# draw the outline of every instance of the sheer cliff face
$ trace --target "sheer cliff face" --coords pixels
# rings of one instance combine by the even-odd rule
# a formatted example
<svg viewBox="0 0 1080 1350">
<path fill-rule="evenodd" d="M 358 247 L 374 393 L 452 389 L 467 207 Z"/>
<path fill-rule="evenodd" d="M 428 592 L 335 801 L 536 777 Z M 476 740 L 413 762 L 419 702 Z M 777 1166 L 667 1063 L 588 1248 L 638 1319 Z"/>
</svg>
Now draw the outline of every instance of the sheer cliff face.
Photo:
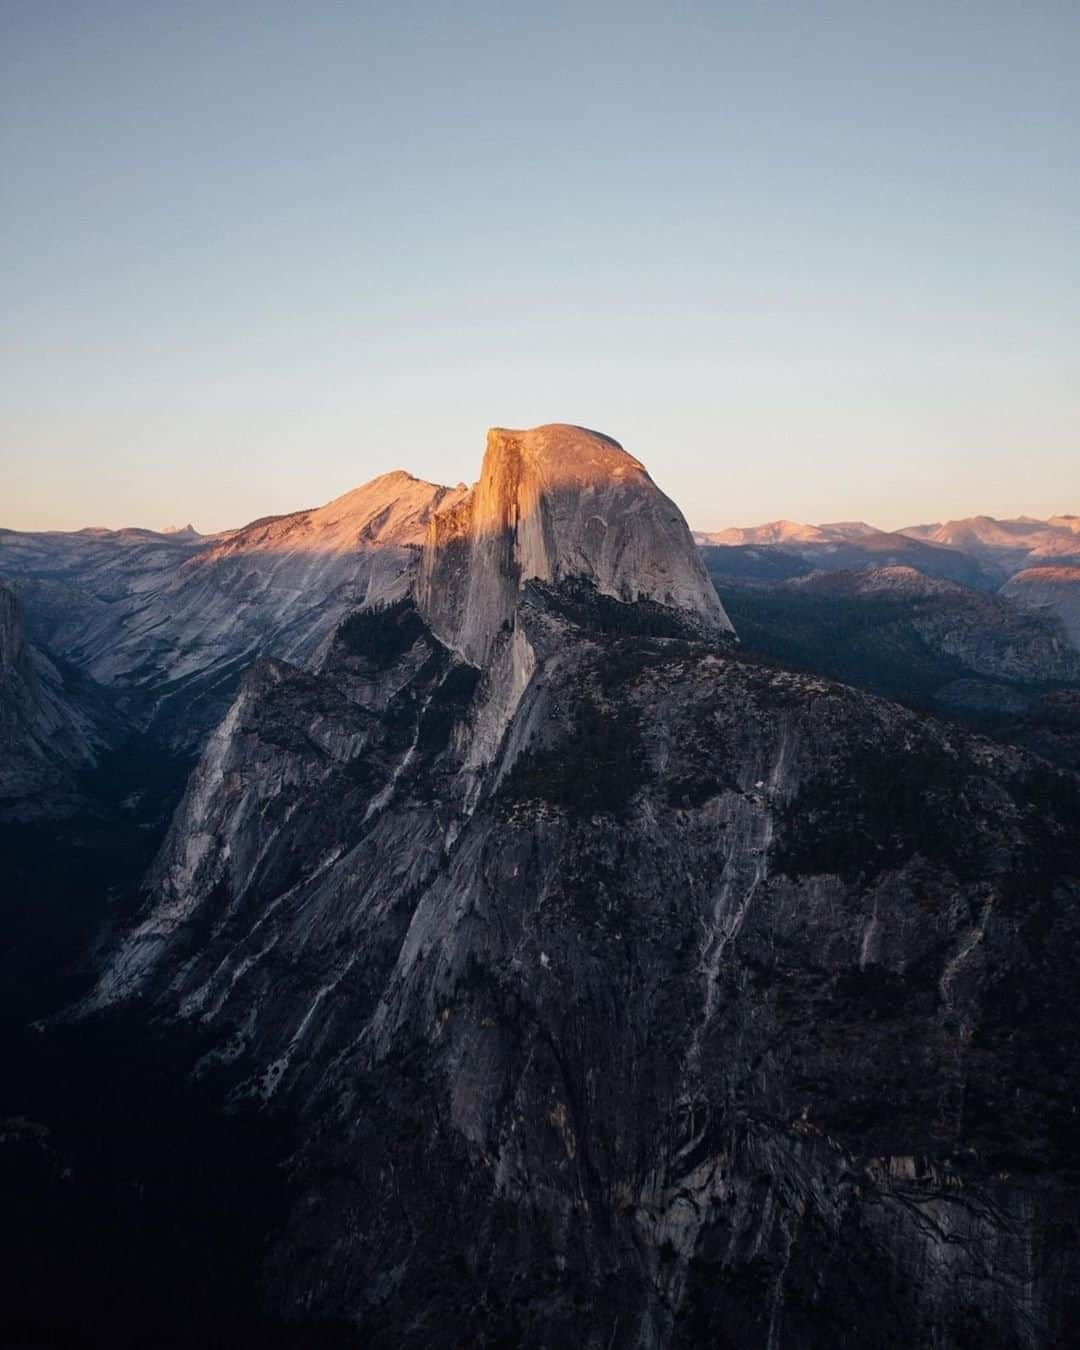
<svg viewBox="0 0 1080 1350">
<path fill-rule="evenodd" d="M 578 427 L 557 424 L 526 431 L 490 430 L 480 482 L 456 509 L 436 516 L 428 532 L 417 587 L 418 607 L 436 634 L 475 664 L 484 664 L 503 625 L 510 625 L 523 587 L 530 579 L 556 583 L 571 577 L 588 579 L 602 593 L 626 602 L 646 598 L 691 614 L 708 632 L 727 632 L 731 627 L 698 555 L 686 523 L 677 507 L 656 488 L 643 466 L 610 438 Z"/>
<path fill-rule="evenodd" d="M 253 671 L 193 777 L 155 871 L 148 910 L 107 966 L 93 1002 L 99 1010 L 134 997 L 202 1032 L 202 1081 L 300 1117 L 304 1142 L 292 1162 L 293 1210 L 268 1259 L 267 1299 L 290 1315 L 348 1318 L 371 1346 L 521 1345 L 643 1346 L 1041 1346 L 1059 1341 L 1073 1318 L 1080 1259 L 1064 1237 L 1080 1223 L 1075 1171 L 1080 801 L 1076 777 L 855 690 L 741 658 L 717 609 L 693 603 L 694 571 L 677 550 L 661 559 L 654 492 L 639 465 L 598 437 L 580 478 L 557 486 L 521 464 L 534 437 L 538 462 L 565 430 L 495 435 L 476 496 L 432 524 L 416 597 L 350 617 L 327 646 L 317 672 L 268 661 Z M 605 533 L 590 524 L 599 498 L 627 509 L 604 511 Z M 605 488 L 598 461 L 620 471 Z M 604 553 L 615 521 L 624 541 Z"/>
</svg>

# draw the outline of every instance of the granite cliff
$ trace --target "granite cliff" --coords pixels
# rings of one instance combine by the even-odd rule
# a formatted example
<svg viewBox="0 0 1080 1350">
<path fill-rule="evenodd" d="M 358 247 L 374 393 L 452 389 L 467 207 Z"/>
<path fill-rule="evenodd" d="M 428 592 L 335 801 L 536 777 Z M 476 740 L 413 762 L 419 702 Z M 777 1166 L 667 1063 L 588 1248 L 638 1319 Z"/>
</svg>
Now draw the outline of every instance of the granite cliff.
<svg viewBox="0 0 1080 1350">
<path fill-rule="evenodd" d="M 818 676 L 797 674 L 739 652 L 680 516 L 636 462 L 603 437 L 559 427 L 492 435 L 478 488 L 430 522 L 414 590 L 349 615 L 308 670 L 279 659 L 256 664 L 205 750 L 153 870 L 144 912 L 117 945 L 83 1011 L 92 1026 L 130 1011 L 191 1032 L 190 1069 L 224 1101 L 297 1120 L 287 1208 L 262 1267 L 265 1303 L 294 1320 L 352 1328 L 364 1345 L 689 1346 L 1052 1346 L 1076 1324 L 1079 1273 L 1074 970 L 1080 951 L 1080 780 L 1037 759 Z"/>
</svg>

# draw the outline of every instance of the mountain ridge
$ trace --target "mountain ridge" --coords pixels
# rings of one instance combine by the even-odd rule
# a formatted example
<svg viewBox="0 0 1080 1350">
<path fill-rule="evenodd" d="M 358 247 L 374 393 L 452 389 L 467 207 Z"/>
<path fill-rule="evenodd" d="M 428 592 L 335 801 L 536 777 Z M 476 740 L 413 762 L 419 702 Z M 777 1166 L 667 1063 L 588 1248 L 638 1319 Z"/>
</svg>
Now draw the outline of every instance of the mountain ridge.
<svg viewBox="0 0 1080 1350">
<path fill-rule="evenodd" d="M 394 597 L 409 585 L 430 514 L 465 494 L 466 488 L 428 484 L 403 471 L 393 471 L 318 507 L 256 520 L 217 536 L 168 535 L 147 531 L 95 532 L 61 536 L 0 533 L 0 566 L 16 579 L 41 637 L 62 656 L 121 694 L 138 729 L 156 728 L 183 747 L 197 746 L 225 711 L 243 669 L 263 653 L 301 662 L 310 661 L 346 611 L 358 603 Z"/>
</svg>

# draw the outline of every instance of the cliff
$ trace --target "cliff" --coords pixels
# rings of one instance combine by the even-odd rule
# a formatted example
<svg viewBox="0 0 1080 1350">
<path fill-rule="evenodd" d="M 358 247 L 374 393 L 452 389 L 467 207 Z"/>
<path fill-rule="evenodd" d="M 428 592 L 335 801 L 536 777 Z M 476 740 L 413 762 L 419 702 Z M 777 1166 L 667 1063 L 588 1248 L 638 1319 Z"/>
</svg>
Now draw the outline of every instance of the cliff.
<svg viewBox="0 0 1080 1350">
<path fill-rule="evenodd" d="M 703 595 L 687 534 L 636 462 L 602 437 L 549 428 L 493 435 L 478 490 L 430 525 L 416 596 L 355 613 L 336 631 L 315 671 L 269 661 L 252 671 L 194 774 L 154 872 L 145 912 L 108 961 L 88 1011 L 138 1005 L 199 1032 L 198 1078 L 222 1097 L 297 1120 L 288 1219 L 274 1238 L 264 1272 L 266 1302 L 288 1317 L 345 1320 L 368 1346 L 549 1345 L 848 1347 L 899 1345 L 1040 1347 L 1060 1342 L 1073 1322 L 1079 1275 L 1075 1094 L 1080 1026 L 1073 987 L 1080 948 L 1080 784 L 1074 775 L 854 689 L 750 659 L 731 642 L 722 609 Z"/>
</svg>

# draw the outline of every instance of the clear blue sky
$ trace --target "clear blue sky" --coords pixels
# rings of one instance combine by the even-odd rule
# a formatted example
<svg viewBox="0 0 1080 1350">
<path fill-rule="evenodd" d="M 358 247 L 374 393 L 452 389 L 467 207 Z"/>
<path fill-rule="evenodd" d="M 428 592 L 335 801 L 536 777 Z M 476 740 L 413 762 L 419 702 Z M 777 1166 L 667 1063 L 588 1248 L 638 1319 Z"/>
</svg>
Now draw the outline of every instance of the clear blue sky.
<svg viewBox="0 0 1080 1350">
<path fill-rule="evenodd" d="M 7 0 L 0 11 L 3 299 L 0 416 L 0 524 L 24 528 L 187 522 L 207 530 L 322 501 L 394 466 L 447 482 L 476 477 L 486 426 L 573 420 L 608 431 L 643 459 L 697 527 L 712 528 L 784 516 L 814 520 L 861 517 L 886 525 L 965 514 L 1080 511 L 1080 5 L 1060 3 L 594 3 L 293 3 Z"/>
</svg>

